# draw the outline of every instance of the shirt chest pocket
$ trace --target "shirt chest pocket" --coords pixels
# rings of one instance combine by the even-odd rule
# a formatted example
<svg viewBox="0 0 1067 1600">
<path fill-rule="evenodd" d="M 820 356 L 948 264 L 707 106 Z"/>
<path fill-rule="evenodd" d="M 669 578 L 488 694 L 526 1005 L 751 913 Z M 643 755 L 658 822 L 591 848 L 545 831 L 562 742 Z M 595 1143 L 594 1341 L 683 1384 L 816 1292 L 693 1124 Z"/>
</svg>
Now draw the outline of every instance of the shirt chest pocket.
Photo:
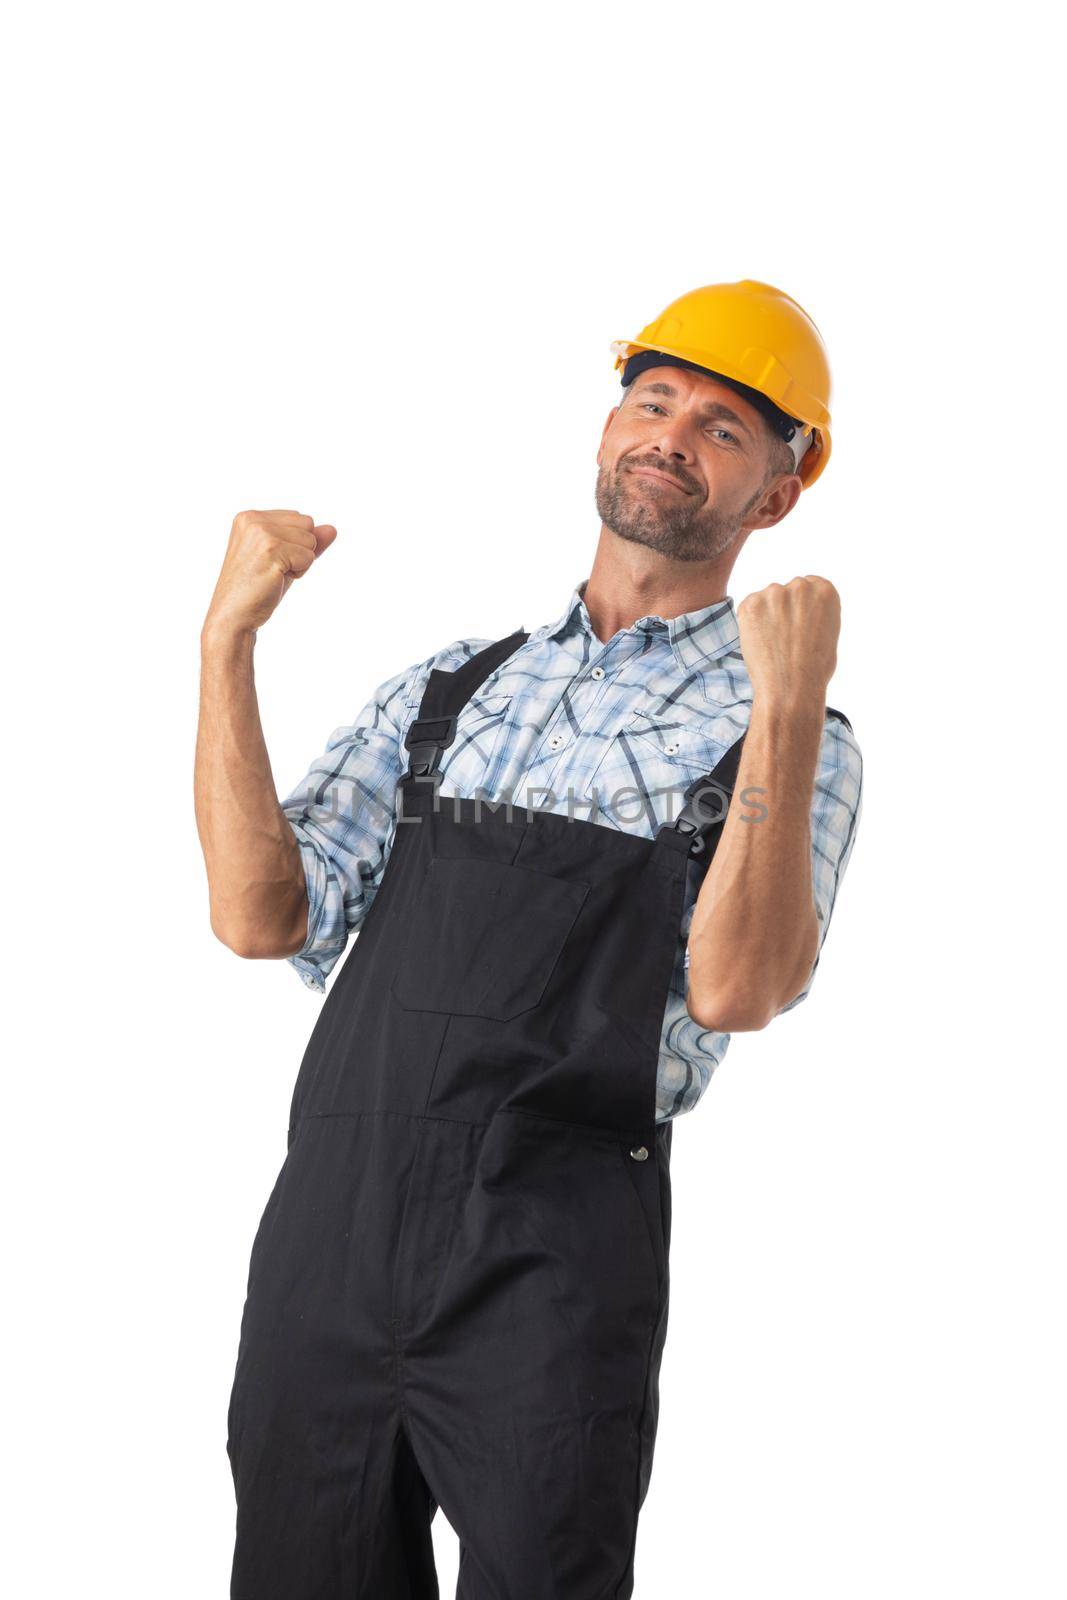
<svg viewBox="0 0 1067 1600">
<path fill-rule="evenodd" d="M 685 789 L 695 780 L 711 772 L 724 751 L 724 744 L 714 737 L 705 722 L 681 715 L 669 708 L 660 714 L 635 713 L 623 725 L 598 773 L 602 804 L 611 812 L 618 826 L 633 828 L 642 819 L 652 827 L 675 819 L 682 806 Z"/>
<path fill-rule="evenodd" d="M 418 897 L 418 913 L 406 942 L 403 960 L 390 985 L 394 997 L 405 1010 L 440 1012 L 506 1021 L 541 1003 L 590 886 L 586 883 L 561 879 L 498 861 L 434 856 L 427 868 Z"/>
<path fill-rule="evenodd" d="M 718 758 L 719 748 L 703 723 L 692 719 L 681 720 L 669 710 L 661 716 L 636 712 L 622 730 L 627 736 L 639 742 L 639 747 L 648 758 L 668 762 L 673 766 L 688 766 L 701 771 L 709 770 Z"/>
</svg>

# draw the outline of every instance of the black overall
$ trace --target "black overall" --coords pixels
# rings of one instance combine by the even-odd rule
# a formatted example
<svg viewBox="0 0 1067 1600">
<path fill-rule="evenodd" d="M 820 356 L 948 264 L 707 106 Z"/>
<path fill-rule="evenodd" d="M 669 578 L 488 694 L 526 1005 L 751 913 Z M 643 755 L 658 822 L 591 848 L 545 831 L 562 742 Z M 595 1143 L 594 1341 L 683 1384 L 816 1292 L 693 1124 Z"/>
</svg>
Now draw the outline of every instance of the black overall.
<svg viewBox="0 0 1067 1600">
<path fill-rule="evenodd" d="M 725 802 L 712 791 L 710 812 L 697 797 L 652 840 L 583 819 L 439 794 L 435 773 L 467 697 L 527 639 L 521 630 L 480 652 L 455 673 L 433 671 L 407 741 L 413 760 L 400 785 L 401 816 L 380 887 L 312 1032 L 294 1089 L 286 1154 L 253 1243 L 226 1441 L 238 1500 L 231 1600 L 428 1600 L 439 1595 L 430 1525 L 439 1504 L 461 1541 L 457 1600 L 628 1600 L 639 1511 L 650 1480 L 668 1310 L 671 1122 L 655 1124 L 659 1047 L 691 859 L 711 856 Z M 704 783 L 731 792 L 743 736 Z"/>
</svg>

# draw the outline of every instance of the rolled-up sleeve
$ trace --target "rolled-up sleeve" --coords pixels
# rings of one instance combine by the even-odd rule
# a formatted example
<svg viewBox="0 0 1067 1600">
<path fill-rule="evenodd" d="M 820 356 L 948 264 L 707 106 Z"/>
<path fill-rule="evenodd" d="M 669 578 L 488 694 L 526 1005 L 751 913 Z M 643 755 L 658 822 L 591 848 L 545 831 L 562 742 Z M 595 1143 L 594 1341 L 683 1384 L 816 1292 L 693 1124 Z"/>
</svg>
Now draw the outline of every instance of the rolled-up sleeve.
<svg viewBox="0 0 1067 1600">
<path fill-rule="evenodd" d="M 308 930 L 303 948 L 287 959 L 308 986 L 323 991 L 328 975 L 344 951 L 349 936 L 365 916 L 382 877 L 395 824 L 397 783 L 406 765 L 403 737 L 413 712 L 410 703 L 418 675 L 429 668 L 427 662 L 395 675 L 379 687 L 353 722 L 333 729 L 324 751 L 281 805 L 300 848 L 308 891 Z"/>
</svg>

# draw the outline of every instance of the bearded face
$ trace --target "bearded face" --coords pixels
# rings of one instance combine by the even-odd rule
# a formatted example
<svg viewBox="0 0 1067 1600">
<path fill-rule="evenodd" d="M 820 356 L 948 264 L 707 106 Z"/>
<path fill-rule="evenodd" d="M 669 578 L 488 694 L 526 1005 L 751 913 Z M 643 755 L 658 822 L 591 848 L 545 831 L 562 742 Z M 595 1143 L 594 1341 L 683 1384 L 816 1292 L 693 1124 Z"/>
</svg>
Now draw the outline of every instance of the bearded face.
<svg viewBox="0 0 1067 1600">
<path fill-rule="evenodd" d="M 659 455 L 654 456 L 639 450 L 599 467 L 596 484 L 596 504 L 601 521 L 621 538 L 644 545 L 679 561 L 705 561 L 723 553 L 738 537 L 744 518 L 762 494 L 762 486 L 740 506 L 728 508 L 711 502 L 706 491 L 680 465 Z"/>
</svg>

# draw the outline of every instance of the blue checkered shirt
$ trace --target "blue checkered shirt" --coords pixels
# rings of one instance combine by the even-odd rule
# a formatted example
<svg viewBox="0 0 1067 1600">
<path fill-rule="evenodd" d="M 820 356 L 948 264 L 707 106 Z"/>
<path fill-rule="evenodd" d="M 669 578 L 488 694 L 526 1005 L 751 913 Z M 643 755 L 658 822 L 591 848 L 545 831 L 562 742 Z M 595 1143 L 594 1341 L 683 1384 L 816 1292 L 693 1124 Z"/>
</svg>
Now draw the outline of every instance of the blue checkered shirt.
<svg viewBox="0 0 1067 1600">
<path fill-rule="evenodd" d="M 512 797 L 516 807 L 539 806 L 652 838 L 660 824 L 677 816 L 685 786 L 711 769 L 748 726 L 753 692 L 741 655 L 736 610 L 731 596 L 672 619 L 646 615 L 602 644 L 593 632 L 580 583 L 556 624 L 540 627 L 472 696 L 459 718 L 456 739 L 442 754 L 440 795 Z M 417 711 L 430 669 L 453 670 L 492 640 L 466 637 L 384 681 L 353 722 L 334 729 L 323 753 L 282 805 L 302 852 L 309 899 L 308 934 L 302 950 L 289 959 L 308 985 L 320 991 L 379 888 L 396 826 L 397 783 L 408 762 L 403 738 Z M 840 720 L 825 718 L 811 814 L 813 885 L 822 947 L 861 813 L 862 761 L 857 739 Z M 693 1108 L 727 1049 L 731 1035 L 701 1027 L 686 1011 L 688 936 L 695 895 L 689 890 L 660 1043 L 656 1119 L 661 1122 Z M 782 1011 L 798 1005 L 810 991 L 814 969 L 806 987 Z"/>
</svg>

